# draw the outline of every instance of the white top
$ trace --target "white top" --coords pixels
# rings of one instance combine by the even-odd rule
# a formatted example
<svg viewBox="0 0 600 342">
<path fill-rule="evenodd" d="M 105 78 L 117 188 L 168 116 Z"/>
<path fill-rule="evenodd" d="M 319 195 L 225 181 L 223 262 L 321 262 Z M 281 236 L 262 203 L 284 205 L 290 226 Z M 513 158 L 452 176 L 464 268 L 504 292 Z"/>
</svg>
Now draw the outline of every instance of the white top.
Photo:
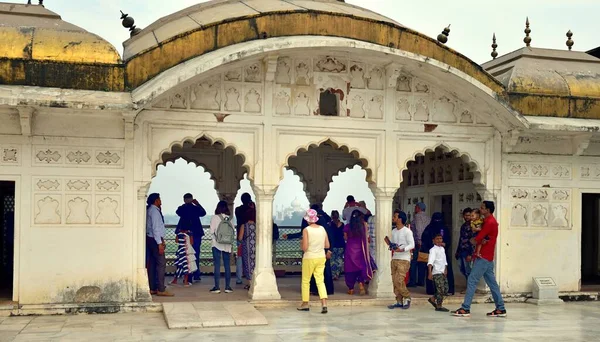
<svg viewBox="0 0 600 342">
<path fill-rule="evenodd" d="M 312 259 L 325 258 L 325 239 L 327 236 L 326 230 L 321 226 L 316 227 L 308 226 L 304 229 L 308 232 L 308 249 L 304 252 L 303 259 Z"/>
<path fill-rule="evenodd" d="M 394 228 L 392 232 L 390 242 L 397 244 L 399 248 L 403 248 L 405 252 L 398 252 L 394 251 L 393 254 L 392 259 L 401 260 L 405 260 L 410 261 L 412 252 L 410 251 L 415 248 L 415 244 L 413 234 L 411 230 L 405 226 L 400 229 Z"/>
<path fill-rule="evenodd" d="M 435 246 L 430 249 L 429 254 L 428 261 L 428 265 L 432 265 L 432 275 L 443 274 L 447 265 L 447 262 L 444 247 L 439 246 Z"/>
<path fill-rule="evenodd" d="M 221 222 L 221 218 L 220 217 L 221 215 L 224 217 L 228 217 L 228 216 L 224 214 L 219 215 L 213 215 L 211 219 L 210 226 L 210 230 L 212 237 L 212 247 L 214 247 L 223 252 L 231 253 L 232 251 L 232 245 L 229 245 L 217 243 L 215 237 L 216 231 L 218 227 Z"/>
</svg>

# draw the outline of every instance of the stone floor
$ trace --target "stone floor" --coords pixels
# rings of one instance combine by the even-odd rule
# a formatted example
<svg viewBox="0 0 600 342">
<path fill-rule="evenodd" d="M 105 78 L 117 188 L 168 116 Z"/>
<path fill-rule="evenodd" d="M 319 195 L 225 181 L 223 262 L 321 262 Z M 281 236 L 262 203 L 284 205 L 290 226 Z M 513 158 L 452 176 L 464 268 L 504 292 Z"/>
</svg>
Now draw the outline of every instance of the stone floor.
<svg viewBox="0 0 600 342">
<path fill-rule="evenodd" d="M 252 305 L 247 302 L 241 302 L 222 301 L 218 302 L 185 302 L 163 303 L 163 312 L 167 325 L 171 329 L 204 328 L 267 325 L 268 323 L 265 317 Z"/>
<path fill-rule="evenodd" d="M 225 293 L 215 294 L 208 292 L 214 285 L 214 281 L 212 276 L 203 276 L 200 282 L 188 287 L 184 287 L 180 284 L 175 286 L 170 286 L 168 290 L 174 293 L 175 297 L 153 297 L 153 301 L 158 302 L 202 301 L 248 301 L 248 291 L 243 289 L 244 285 L 236 285 L 234 277 L 231 282 L 234 293 Z M 288 275 L 277 279 L 278 287 L 282 300 L 290 300 L 299 301 L 301 298 L 301 275 Z M 367 295 L 362 297 L 357 295 L 351 296 L 346 293 L 347 290 L 343 278 L 334 282 L 335 294 L 328 297 L 333 300 L 368 299 L 373 298 Z M 426 297 L 424 287 L 410 288 L 413 297 Z M 224 291 L 224 278 L 222 275 L 220 288 Z M 455 290 L 458 292 L 463 289 L 459 287 Z M 167 281 L 169 282 L 173 279 L 168 276 Z"/>
<path fill-rule="evenodd" d="M 180 330 L 169 330 L 161 313 L 134 313 L 130 314 L 16 317 L 0 318 L 0 341 L 200 341 L 304 341 L 348 341 L 352 340 L 387 341 L 418 341 L 422 340 L 459 341 L 578 341 L 597 340 L 600 335 L 600 303 L 571 303 L 559 306 L 540 307 L 526 304 L 516 304 L 508 305 L 508 318 L 486 318 L 485 312 L 492 310 L 494 305 L 476 305 L 472 306 L 473 318 L 457 318 L 445 313 L 434 312 L 428 305 L 415 306 L 409 310 L 389 310 L 384 307 L 345 307 L 331 308 L 329 314 L 323 316 L 317 309 L 310 312 L 298 312 L 293 308 L 260 310 L 269 322 L 269 326 L 251 327 L 207 328 Z"/>
</svg>

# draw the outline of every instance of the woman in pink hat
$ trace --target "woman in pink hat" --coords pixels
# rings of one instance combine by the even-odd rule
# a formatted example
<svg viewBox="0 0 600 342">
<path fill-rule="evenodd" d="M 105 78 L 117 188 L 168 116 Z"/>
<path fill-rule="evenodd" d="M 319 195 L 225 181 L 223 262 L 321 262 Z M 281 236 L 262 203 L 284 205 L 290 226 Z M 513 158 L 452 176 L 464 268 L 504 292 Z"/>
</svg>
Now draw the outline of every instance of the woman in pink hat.
<svg viewBox="0 0 600 342">
<path fill-rule="evenodd" d="M 302 232 L 301 248 L 304 252 L 302 262 L 302 303 L 298 310 L 301 311 L 309 311 L 309 292 L 311 277 L 314 275 L 318 291 L 322 304 L 322 309 L 321 313 L 327 314 L 327 293 L 324 281 L 324 272 L 326 260 L 331 256 L 331 251 L 325 252 L 325 249 L 329 249 L 330 245 L 325 228 L 316 224 L 318 217 L 317 211 L 310 209 L 305 214 L 304 218 L 309 224 Z"/>
</svg>

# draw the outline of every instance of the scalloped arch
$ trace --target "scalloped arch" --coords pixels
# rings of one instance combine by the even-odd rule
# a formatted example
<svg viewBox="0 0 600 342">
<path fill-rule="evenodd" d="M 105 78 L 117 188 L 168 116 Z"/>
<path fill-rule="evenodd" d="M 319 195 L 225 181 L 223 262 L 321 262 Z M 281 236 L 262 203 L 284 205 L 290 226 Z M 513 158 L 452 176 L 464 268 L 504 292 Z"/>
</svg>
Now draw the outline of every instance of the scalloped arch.
<svg viewBox="0 0 600 342">
<path fill-rule="evenodd" d="M 369 159 L 366 157 L 361 157 L 360 150 L 357 148 L 353 148 L 343 143 L 336 141 L 335 138 L 327 137 L 322 139 L 310 141 L 310 142 L 302 146 L 298 146 L 295 151 L 290 153 L 286 155 L 285 160 L 283 167 L 290 169 L 289 162 L 290 158 L 297 157 L 299 153 L 303 152 L 307 152 L 311 148 L 317 148 L 322 145 L 327 143 L 331 145 L 334 149 L 338 149 L 346 153 L 350 154 L 361 163 L 354 164 L 359 165 L 367 172 L 366 182 L 370 184 L 375 184 L 375 180 L 373 180 L 373 172 L 369 166 Z M 280 171 L 280 180 L 283 179 L 283 171 Z"/>
<path fill-rule="evenodd" d="M 221 138 L 214 137 L 204 131 L 195 137 L 188 136 L 178 141 L 174 141 L 165 149 L 161 150 L 158 159 L 154 161 L 152 171 L 152 177 L 156 176 L 157 169 L 159 165 L 164 165 L 168 162 L 173 160 L 170 159 L 164 160 L 165 155 L 173 155 L 173 148 L 177 146 L 184 150 L 184 144 L 187 143 L 195 144 L 199 140 L 203 138 L 209 141 L 211 146 L 213 146 L 217 143 L 223 145 L 225 149 L 232 148 L 234 156 L 240 156 L 242 159 L 242 167 L 247 174 L 248 179 L 252 182 L 253 176 L 253 170 L 250 165 L 247 164 L 247 158 L 243 152 L 239 152 L 237 146 L 228 142 Z M 189 163 L 192 162 L 197 165 L 202 166 L 211 176 L 211 180 L 216 181 L 214 171 L 210 170 L 206 165 L 198 161 L 192 160 L 182 155 L 178 158 L 182 158 Z"/>
<path fill-rule="evenodd" d="M 456 151 L 464 162 L 469 165 L 474 176 L 472 182 L 477 187 L 486 186 L 482 179 L 481 167 L 477 161 L 467 152 L 460 149 L 452 147 L 450 144 L 443 142 L 439 142 L 437 143 L 426 147 L 420 151 L 415 152 L 412 156 L 403 161 L 399 174 L 401 184 L 403 181 L 403 172 L 408 169 L 408 162 L 415 160 L 417 156 L 423 156 L 429 152 L 435 152 L 436 148 L 441 148 L 445 152 L 451 152 Z"/>
</svg>

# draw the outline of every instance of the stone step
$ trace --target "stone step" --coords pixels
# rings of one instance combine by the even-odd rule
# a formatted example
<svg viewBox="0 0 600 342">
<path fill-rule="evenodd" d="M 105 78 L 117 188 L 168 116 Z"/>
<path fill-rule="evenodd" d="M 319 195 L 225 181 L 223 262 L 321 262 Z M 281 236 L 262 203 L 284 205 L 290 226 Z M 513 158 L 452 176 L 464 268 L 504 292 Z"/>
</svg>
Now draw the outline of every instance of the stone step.
<svg viewBox="0 0 600 342">
<path fill-rule="evenodd" d="M 265 317 L 251 304 L 247 302 L 169 302 L 163 304 L 163 312 L 169 329 L 206 328 L 221 327 L 244 326 L 267 325 L 268 323 Z"/>
</svg>

